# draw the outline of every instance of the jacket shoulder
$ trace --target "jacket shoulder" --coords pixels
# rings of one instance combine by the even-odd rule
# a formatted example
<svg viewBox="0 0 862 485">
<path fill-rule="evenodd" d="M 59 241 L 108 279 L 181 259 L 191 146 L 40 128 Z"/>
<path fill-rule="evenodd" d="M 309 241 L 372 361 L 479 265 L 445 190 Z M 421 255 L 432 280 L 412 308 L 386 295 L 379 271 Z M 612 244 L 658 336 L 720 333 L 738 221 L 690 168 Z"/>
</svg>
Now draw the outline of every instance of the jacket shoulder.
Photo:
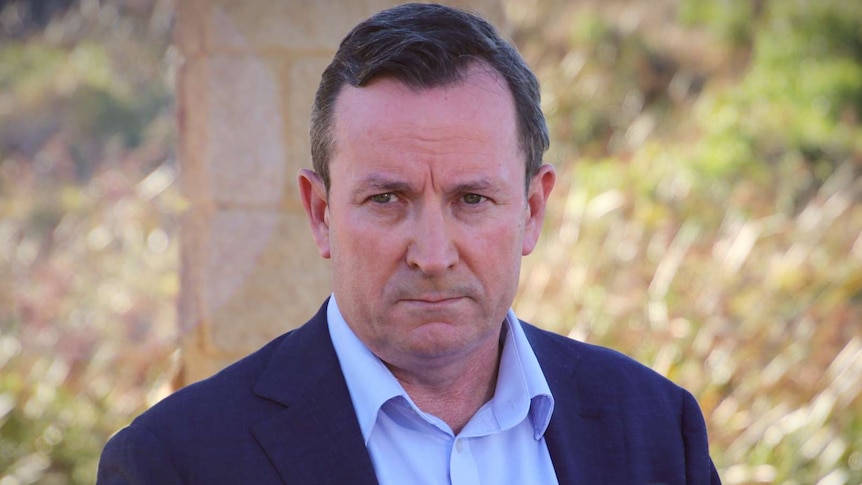
<svg viewBox="0 0 862 485">
<path fill-rule="evenodd" d="M 549 442 L 568 450 L 588 442 L 603 441 L 608 452 L 602 455 L 609 471 L 619 466 L 627 478 L 626 483 L 709 483 L 716 485 L 721 482 L 709 457 L 707 432 L 702 414 L 693 396 L 687 391 L 648 367 L 617 351 L 578 341 L 524 324 L 524 329 L 543 370 L 555 400 L 555 410 L 549 430 Z M 564 463 L 570 458 L 563 452 L 558 458 Z M 591 423 L 585 428 L 578 428 L 584 423 Z"/>
<path fill-rule="evenodd" d="M 110 439 L 103 451 L 99 467 L 99 483 L 111 483 L 124 477 L 137 477 L 144 483 L 172 483 L 187 482 L 210 483 L 240 483 L 241 470 L 256 470 L 264 476 L 275 472 L 252 431 L 258 424 L 281 414 L 292 400 L 301 398 L 310 387 L 305 376 L 321 368 L 317 377 L 333 368 L 325 348 L 319 348 L 329 339 L 325 317 L 319 312 L 316 317 L 297 329 L 281 335 L 254 352 L 210 377 L 180 389 L 148 409 Z M 156 472 L 165 474 L 157 479 L 149 480 Z"/>
<path fill-rule="evenodd" d="M 538 328 L 525 322 L 524 329 L 551 386 L 559 389 L 575 387 L 583 394 L 610 399 L 617 402 L 638 400 L 661 401 L 670 406 L 678 409 L 683 399 L 691 398 L 688 392 L 667 378 L 647 366 L 616 350 L 579 341 Z"/>
</svg>

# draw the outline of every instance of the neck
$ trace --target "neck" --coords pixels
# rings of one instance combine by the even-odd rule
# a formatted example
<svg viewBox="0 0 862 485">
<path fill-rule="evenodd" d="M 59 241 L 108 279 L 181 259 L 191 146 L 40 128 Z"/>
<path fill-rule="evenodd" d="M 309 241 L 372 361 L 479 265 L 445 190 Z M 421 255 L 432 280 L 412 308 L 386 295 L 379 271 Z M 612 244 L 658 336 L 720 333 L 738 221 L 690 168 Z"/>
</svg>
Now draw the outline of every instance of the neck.
<svg viewBox="0 0 862 485">
<path fill-rule="evenodd" d="M 494 345 L 473 354 L 469 358 L 442 366 L 417 366 L 413 369 L 398 368 L 388 365 L 407 393 L 420 409 L 439 418 L 448 424 L 454 433 L 458 434 L 481 406 L 490 400 L 494 395 L 499 366 L 500 355 L 502 347 L 499 341 L 495 339 Z"/>
</svg>

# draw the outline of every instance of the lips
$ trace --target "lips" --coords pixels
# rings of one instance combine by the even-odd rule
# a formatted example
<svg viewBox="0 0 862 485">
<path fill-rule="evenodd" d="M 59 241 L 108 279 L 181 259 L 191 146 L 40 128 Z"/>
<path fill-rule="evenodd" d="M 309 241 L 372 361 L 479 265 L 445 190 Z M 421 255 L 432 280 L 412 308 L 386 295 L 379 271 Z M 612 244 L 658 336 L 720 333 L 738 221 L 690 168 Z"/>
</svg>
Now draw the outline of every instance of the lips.
<svg viewBox="0 0 862 485">
<path fill-rule="evenodd" d="M 423 296 L 402 298 L 403 301 L 433 304 L 453 302 L 461 299 L 465 297 L 461 295 L 445 296 Z"/>
<path fill-rule="evenodd" d="M 432 303 L 439 303 L 466 298 L 475 298 L 481 293 L 479 284 L 467 282 L 437 281 L 417 281 L 395 278 L 390 281 L 386 292 L 393 301 L 412 301 Z"/>
<path fill-rule="evenodd" d="M 398 302 L 415 311 L 419 311 L 426 315 L 437 314 L 448 314 L 452 311 L 456 310 L 465 299 L 462 297 L 445 297 L 447 298 L 434 297 L 430 298 L 423 297 L 419 298 L 404 299 Z"/>
<path fill-rule="evenodd" d="M 467 300 L 480 301 L 482 293 L 481 286 L 473 282 L 461 280 L 456 281 L 452 279 L 419 280 L 404 278 L 395 278 L 390 281 L 386 292 L 388 301 L 392 304 L 400 304 L 418 311 L 451 311 L 455 310 L 454 306 L 463 304 Z"/>
</svg>

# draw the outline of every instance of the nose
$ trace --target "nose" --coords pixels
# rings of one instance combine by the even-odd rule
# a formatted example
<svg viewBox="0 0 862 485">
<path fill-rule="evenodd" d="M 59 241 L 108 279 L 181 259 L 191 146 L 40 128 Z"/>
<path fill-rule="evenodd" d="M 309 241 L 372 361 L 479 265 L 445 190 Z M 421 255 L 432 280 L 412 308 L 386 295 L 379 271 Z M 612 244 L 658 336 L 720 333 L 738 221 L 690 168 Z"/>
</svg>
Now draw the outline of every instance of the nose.
<svg viewBox="0 0 862 485">
<path fill-rule="evenodd" d="M 416 214 L 410 226 L 410 234 L 406 257 L 408 266 L 413 269 L 417 269 L 430 276 L 438 275 L 455 266 L 459 259 L 459 254 L 443 209 L 436 207 L 432 208 L 426 206 Z"/>
</svg>

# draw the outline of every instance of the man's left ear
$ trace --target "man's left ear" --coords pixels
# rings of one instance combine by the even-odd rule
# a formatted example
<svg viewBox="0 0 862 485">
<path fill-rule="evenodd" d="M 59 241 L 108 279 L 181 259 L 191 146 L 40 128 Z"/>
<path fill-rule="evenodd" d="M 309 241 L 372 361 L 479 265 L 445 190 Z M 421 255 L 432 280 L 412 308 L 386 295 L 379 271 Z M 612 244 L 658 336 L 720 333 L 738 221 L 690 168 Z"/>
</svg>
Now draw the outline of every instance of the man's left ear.
<svg viewBox="0 0 862 485">
<path fill-rule="evenodd" d="M 530 185 L 527 196 L 527 210 L 523 243 L 522 255 L 526 256 L 533 251 L 538 241 L 540 235 L 545 214 L 546 204 L 549 196 L 555 184 L 556 178 L 555 169 L 550 165 L 546 164 L 541 166 L 538 172 L 533 178 Z"/>
</svg>

